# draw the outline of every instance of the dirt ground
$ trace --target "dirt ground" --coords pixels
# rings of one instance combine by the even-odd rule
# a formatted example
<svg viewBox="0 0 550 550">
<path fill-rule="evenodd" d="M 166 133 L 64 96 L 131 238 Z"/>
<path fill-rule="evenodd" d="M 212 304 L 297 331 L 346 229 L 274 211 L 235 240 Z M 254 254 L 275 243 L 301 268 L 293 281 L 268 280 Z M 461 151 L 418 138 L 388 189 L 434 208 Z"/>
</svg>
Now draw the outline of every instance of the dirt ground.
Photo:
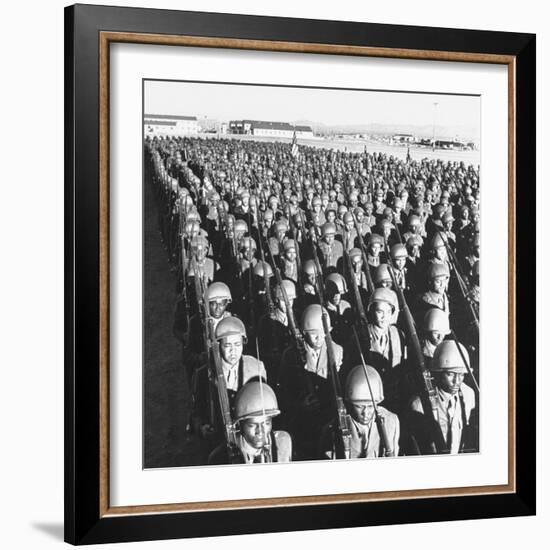
<svg viewBox="0 0 550 550">
<path fill-rule="evenodd" d="M 205 460 L 205 451 L 202 442 L 192 435 L 186 434 L 186 427 L 189 410 L 189 390 L 182 364 L 182 353 L 180 344 L 172 334 L 173 311 L 175 300 L 176 276 L 171 270 L 158 228 L 157 205 L 151 188 L 146 184 L 144 191 L 144 307 L 143 392 L 144 428 L 143 461 L 144 468 L 174 467 L 199 464 Z"/>
</svg>

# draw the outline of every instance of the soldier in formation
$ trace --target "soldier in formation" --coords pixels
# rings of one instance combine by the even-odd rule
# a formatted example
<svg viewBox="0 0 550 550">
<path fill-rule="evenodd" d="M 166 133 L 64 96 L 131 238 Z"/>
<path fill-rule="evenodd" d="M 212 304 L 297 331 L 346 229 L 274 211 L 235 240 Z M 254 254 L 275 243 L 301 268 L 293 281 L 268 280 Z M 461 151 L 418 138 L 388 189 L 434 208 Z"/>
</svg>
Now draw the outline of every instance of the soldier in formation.
<svg viewBox="0 0 550 550">
<path fill-rule="evenodd" d="M 477 451 L 479 387 L 479 168 L 455 161 L 401 159 L 381 153 L 354 153 L 299 146 L 297 153 L 286 143 L 171 137 L 145 139 L 148 181 L 158 198 L 160 235 L 177 278 L 173 332 L 182 345 L 182 367 L 189 377 L 192 399 L 190 428 L 210 442 L 204 463 L 249 463 L 317 459 L 343 459 Z"/>
</svg>

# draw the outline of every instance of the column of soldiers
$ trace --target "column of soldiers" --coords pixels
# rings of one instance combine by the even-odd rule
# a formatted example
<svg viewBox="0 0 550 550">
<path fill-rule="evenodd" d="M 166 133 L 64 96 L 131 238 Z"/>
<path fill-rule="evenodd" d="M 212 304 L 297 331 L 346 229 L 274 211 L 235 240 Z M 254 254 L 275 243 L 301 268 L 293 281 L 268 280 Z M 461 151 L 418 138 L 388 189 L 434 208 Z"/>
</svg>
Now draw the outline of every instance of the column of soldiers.
<svg viewBox="0 0 550 550">
<path fill-rule="evenodd" d="M 174 334 L 182 343 L 182 364 L 192 389 L 193 405 L 188 427 L 211 444 L 207 463 L 239 463 L 473 452 L 478 451 L 479 369 L 479 169 L 458 162 L 401 160 L 384 154 L 343 152 L 302 146 L 294 157 L 288 144 L 180 137 L 145 140 L 146 173 L 158 199 L 160 232 L 177 277 Z"/>
</svg>

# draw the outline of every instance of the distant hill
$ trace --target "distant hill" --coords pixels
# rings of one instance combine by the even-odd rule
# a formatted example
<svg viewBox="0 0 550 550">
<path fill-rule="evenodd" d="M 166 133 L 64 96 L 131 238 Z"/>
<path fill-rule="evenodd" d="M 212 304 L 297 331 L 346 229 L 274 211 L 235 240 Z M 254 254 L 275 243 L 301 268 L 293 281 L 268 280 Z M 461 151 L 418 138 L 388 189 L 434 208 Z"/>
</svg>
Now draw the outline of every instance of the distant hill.
<svg viewBox="0 0 550 550">
<path fill-rule="evenodd" d="M 412 134 L 418 137 L 425 138 L 431 138 L 433 135 L 433 125 L 405 125 L 373 123 L 361 123 L 349 125 L 328 125 L 306 120 L 294 121 L 294 124 L 302 124 L 311 126 L 315 133 L 334 134 L 362 134 L 381 135 L 404 134 Z M 467 141 L 479 141 L 479 135 L 475 128 L 464 126 L 436 126 L 436 137 L 443 138 L 453 138 L 456 136 L 460 139 Z"/>
</svg>

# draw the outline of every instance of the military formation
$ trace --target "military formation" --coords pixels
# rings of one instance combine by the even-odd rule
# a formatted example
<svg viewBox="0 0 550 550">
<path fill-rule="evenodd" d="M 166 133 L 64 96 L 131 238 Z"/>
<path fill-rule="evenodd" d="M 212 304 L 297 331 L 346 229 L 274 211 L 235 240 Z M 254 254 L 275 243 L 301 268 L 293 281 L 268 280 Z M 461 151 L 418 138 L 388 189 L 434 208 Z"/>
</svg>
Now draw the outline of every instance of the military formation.
<svg viewBox="0 0 550 550">
<path fill-rule="evenodd" d="M 427 454 L 453 454 L 479 451 L 479 168 L 452 161 L 403 159 L 367 151 L 356 153 L 271 142 L 175 137 L 145 139 L 145 184 L 153 187 L 157 202 L 159 228 L 176 281 L 173 331 L 182 348 L 181 364 L 193 395 L 187 429 L 206 442 L 205 464 L 280 462 L 302 460 L 367 458 Z"/>
</svg>

